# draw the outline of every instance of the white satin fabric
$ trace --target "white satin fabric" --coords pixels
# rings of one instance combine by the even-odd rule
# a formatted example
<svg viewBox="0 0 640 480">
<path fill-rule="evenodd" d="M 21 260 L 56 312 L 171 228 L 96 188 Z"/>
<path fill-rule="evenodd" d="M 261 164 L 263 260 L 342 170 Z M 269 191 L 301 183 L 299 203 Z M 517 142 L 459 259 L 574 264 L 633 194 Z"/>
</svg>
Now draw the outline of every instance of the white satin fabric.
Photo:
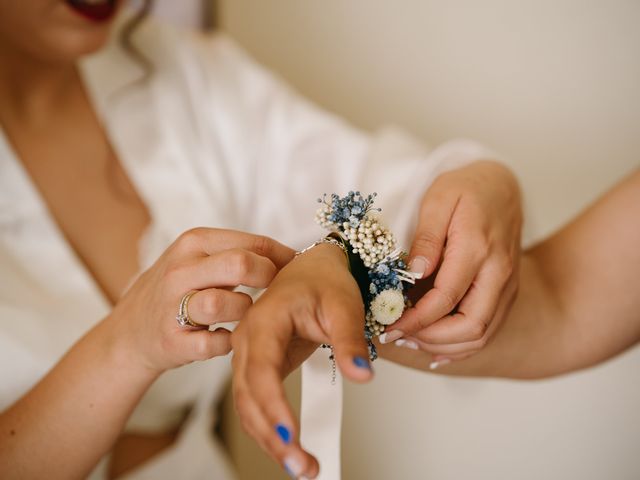
<svg viewBox="0 0 640 480">
<path fill-rule="evenodd" d="M 385 217 L 406 247 L 420 196 L 439 172 L 491 154 L 473 142 L 456 140 L 431 151 L 397 131 L 387 130 L 372 137 L 310 104 L 254 62 L 232 40 L 220 34 L 206 36 L 180 32 L 149 21 L 138 34 L 141 50 L 155 65 L 149 80 L 140 82 L 141 68 L 114 42 L 81 63 L 82 75 L 95 107 L 124 168 L 150 212 L 153 221 L 140 245 L 141 268 L 147 268 L 182 231 L 197 226 L 237 229 L 270 235 L 296 248 L 308 245 L 323 233 L 314 223 L 315 199 L 324 192 L 377 191 Z M 0 129 L 0 409 L 6 409 L 40 379 L 84 332 L 106 315 L 110 307 L 56 225 L 47 208 Z M 148 392 L 130 419 L 127 430 L 142 432 L 166 431 L 176 425 L 189 407 L 195 405 L 176 445 L 128 475 L 126 479 L 229 479 L 234 477 L 222 448 L 212 437 L 213 406 L 220 397 L 230 371 L 227 357 L 166 372 Z M 320 417 L 334 410 L 333 432 L 318 433 L 321 446 L 329 434 L 339 439 L 339 401 L 328 410 L 320 395 L 338 395 L 340 387 L 332 387 L 327 379 L 310 381 L 305 377 L 305 402 L 314 401 L 304 416 L 315 425 L 327 423 Z M 339 449 L 334 447 L 319 453 L 331 480 L 339 478 Z M 305 431 L 304 438 L 313 449 L 313 431 Z M 102 478 L 104 469 L 99 467 L 92 478 Z M 73 188 L 73 176 L 69 174 L 69 188 Z"/>
</svg>

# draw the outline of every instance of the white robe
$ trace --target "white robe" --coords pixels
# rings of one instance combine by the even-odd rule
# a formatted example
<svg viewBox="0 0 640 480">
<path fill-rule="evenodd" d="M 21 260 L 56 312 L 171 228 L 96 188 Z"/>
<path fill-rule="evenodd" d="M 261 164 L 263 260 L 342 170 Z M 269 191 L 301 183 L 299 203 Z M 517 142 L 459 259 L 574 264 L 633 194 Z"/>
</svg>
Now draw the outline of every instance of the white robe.
<svg viewBox="0 0 640 480">
<path fill-rule="evenodd" d="M 151 214 L 151 224 L 140 245 L 140 264 L 145 270 L 182 231 L 197 226 L 238 229 L 272 236 L 298 249 L 321 237 L 322 230 L 314 224 L 315 199 L 323 193 L 378 192 L 384 217 L 407 248 L 421 194 L 438 173 L 492 155 L 481 146 L 466 140 L 452 141 L 432 150 L 394 129 L 371 136 L 310 104 L 247 56 L 234 42 L 222 34 L 206 35 L 182 32 L 148 21 L 136 36 L 143 52 L 155 66 L 147 82 L 139 82 L 140 67 L 112 40 L 106 48 L 81 62 L 81 73 L 89 94 L 123 167 Z M 110 307 L 91 276 L 73 252 L 0 129 L 0 410 L 6 409 L 40 379 L 78 338 L 107 314 Z M 128 475 L 127 479 L 231 479 L 233 472 L 220 446 L 210 434 L 214 404 L 222 394 L 230 369 L 227 357 L 167 372 L 153 385 L 131 417 L 126 430 L 142 432 L 163 432 L 177 425 L 188 406 L 197 404 L 175 445 Z M 102 478 L 104 469 L 98 467 L 92 478 Z"/>
</svg>

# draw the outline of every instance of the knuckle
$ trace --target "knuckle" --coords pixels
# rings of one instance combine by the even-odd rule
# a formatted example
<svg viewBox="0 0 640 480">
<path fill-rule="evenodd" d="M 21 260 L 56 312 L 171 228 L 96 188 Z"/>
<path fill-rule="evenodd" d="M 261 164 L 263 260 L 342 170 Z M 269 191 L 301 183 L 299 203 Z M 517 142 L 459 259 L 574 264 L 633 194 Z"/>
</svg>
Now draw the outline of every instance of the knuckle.
<svg viewBox="0 0 640 480">
<path fill-rule="evenodd" d="M 477 246 L 479 259 L 482 260 L 486 259 L 490 254 L 491 247 L 488 238 L 484 236 L 481 236 L 478 240 Z"/>
<path fill-rule="evenodd" d="M 488 323 L 482 319 L 477 319 L 470 324 L 469 330 L 469 334 L 473 341 L 480 341 L 484 338 L 488 328 Z"/>
<path fill-rule="evenodd" d="M 266 236 L 260 235 L 255 235 L 253 242 L 253 248 L 254 252 L 261 256 L 268 256 L 273 252 L 274 243 L 272 239 Z"/>
<path fill-rule="evenodd" d="M 236 298 L 238 299 L 237 302 L 240 305 L 242 312 L 246 313 L 251 306 L 252 308 L 253 302 L 253 300 L 251 296 L 245 293 L 241 292 L 235 292 Z"/>
<path fill-rule="evenodd" d="M 490 252 L 490 244 L 489 240 L 486 235 L 482 234 L 477 234 L 467 238 L 468 243 L 467 244 L 469 249 L 472 253 L 472 258 L 474 263 L 478 263 L 484 261 L 489 256 Z"/>
<path fill-rule="evenodd" d="M 176 241 L 176 244 L 183 248 L 189 249 L 193 248 L 199 244 L 203 234 L 206 228 L 201 227 L 197 227 L 188 230 L 184 232 L 180 235 Z"/>
<path fill-rule="evenodd" d="M 175 285 L 175 286 L 182 285 L 187 277 L 187 267 L 185 264 L 178 262 L 173 262 L 166 266 L 164 273 L 164 279 L 165 283 L 171 287 Z"/>
<path fill-rule="evenodd" d="M 206 293 L 208 294 L 203 297 L 202 306 L 204 313 L 210 316 L 217 317 L 223 313 L 225 304 L 223 295 L 218 290 L 214 290 Z"/>
<path fill-rule="evenodd" d="M 453 311 L 459 301 L 458 295 L 454 291 L 449 288 L 440 287 L 435 290 L 439 295 L 444 308 L 446 309 L 447 313 Z"/>
<path fill-rule="evenodd" d="M 505 283 L 511 279 L 514 275 L 516 267 L 513 257 L 506 253 L 504 253 L 497 256 L 496 261 L 496 268 L 498 277 L 502 283 Z"/>
<path fill-rule="evenodd" d="M 444 242 L 441 236 L 434 232 L 430 230 L 422 230 L 418 232 L 414 241 L 414 248 L 419 249 L 431 249 L 435 248 Z"/>
<path fill-rule="evenodd" d="M 237 282 L 244 278 L 250 273 L 253 267 L 253 260 L 247 251 L 239 249 L 228 250 L 227 257 L 227 264 L 228 272 Z"/>
</svg>

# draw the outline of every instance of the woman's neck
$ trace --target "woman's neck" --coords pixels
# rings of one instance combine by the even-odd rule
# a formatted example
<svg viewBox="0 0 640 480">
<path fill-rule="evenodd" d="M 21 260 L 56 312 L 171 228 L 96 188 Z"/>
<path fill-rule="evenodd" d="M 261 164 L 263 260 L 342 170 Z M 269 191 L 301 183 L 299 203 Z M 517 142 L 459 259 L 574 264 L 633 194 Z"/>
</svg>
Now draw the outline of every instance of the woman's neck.
<svg viewBox="0 0 640 480">
<path fill-rule="evenodd" d="M 72 63 L 47 63 L 15 49 L 3 42 L 0 42 L 0 125 L 7 117 L 20 122 L 37 123 L 49 121 L 53 115 L 60 112 L 71 98 L 77 91 L 80 84 L 76 66 Z"/>
</svg>

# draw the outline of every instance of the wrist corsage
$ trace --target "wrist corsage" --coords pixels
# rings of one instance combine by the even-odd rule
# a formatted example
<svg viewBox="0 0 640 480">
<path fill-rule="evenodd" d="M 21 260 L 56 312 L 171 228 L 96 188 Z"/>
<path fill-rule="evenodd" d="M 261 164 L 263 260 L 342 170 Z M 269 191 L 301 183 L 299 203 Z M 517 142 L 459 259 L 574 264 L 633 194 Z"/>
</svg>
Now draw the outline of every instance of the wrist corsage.
<svg viewBox="0 0 640 480">
<path fill-rule="evenodd" d="M 381 209 L 373 207 L 377 193 L 365 197 L 359 192 L 350 192 L 343 197 L 333 194 L 328 198 L 326 194 L 317 201 L 322 204 L 316 215 L 316 222 L 333 233 L 329 236 L 342 242 L 348 255 L 350 269 L 360 288 L 366 312 L 364 334 L 367 341 L 371 360 L 377 359 L 377 352 L 372 340 L 384 332 L 385 328 L 399 319 L 409 303 L 406 291 L 410 285 L 414 283 L 418 275 L 408 271 L 405 261 L 407 253 L 398 248 L 396 238 L 384 225 L 378 215 Z"/>
</svg>

